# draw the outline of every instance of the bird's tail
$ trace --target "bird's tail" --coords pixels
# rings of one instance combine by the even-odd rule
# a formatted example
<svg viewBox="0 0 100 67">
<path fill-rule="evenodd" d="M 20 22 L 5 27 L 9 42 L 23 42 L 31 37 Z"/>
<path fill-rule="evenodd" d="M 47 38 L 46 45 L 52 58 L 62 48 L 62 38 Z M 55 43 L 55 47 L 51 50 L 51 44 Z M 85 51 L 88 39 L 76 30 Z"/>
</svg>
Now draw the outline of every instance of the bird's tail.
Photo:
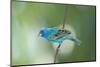
<svg viewBox="0 0 100 67">
<path fill-rule="evenodd" d="M 71 40 L 77 45 L 80 45 L 80 40 L 76 38 L 72 38 Z"/>
</svg>

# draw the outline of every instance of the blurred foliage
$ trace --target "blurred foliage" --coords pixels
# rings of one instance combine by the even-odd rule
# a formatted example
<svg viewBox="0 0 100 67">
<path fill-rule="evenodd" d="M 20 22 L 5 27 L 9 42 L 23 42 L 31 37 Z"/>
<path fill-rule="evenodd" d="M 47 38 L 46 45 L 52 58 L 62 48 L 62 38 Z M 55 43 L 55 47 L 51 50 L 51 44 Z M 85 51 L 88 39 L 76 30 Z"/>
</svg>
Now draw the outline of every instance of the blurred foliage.
<svg viewBox="0 0 100 67">
<path fill-rule="evenodd" d="M 12 40 L 12 64 L 40 64 L 49 63 L 53 63 L 54 54 L 55 52 L 53 46 L 55 46 L 49 43 L 43 39 L 37 36 L 40 29 L 44 27 L 54 27 L 62 24 L 64 19 L 64 10 L 65 6 L 62 4 L 55 4 L 45 3 L 31 2 L 27 2 L 13 1 L 12 4 Z M 73 49 L 70 55 L 68 57 L 66 53 L 65 54 L 65 55 L 59 57 L 59 62 L 66 62 L 83 61 L 90 61 L 95 60 L 96 56 L 96 35 L 96 28 L 95 30 L 96 22 L 96 8 L 95 6 L 91 6 L 75 5 L 66 5 L 67 9 L 68 8 L 67 12 L 67 16 L 66 18 L 67 20 L 67 24 L 71 25 L 75 30 L 75 32 L 77 36 L 81 41 L 81 45 L 79 46 L 73 46 Z M 65 49 L 66 52 L 69 49 Z M 62 48 L 61 50 L 63 50 Z"/>
</svg>

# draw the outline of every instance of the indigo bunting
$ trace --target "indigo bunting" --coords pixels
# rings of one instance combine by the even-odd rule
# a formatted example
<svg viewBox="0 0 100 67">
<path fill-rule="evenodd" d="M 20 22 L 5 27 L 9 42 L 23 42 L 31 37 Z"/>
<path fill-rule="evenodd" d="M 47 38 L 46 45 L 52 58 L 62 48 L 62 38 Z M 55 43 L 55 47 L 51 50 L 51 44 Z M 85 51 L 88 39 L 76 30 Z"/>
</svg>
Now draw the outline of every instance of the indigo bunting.
<svg viewBox="0 0 100 67">
<path fill-rule="evenodd" d="M 60 44 L 63 43 L 64 40 L 70 40 L 74 42 L 75 44 L 80 45 L 80 40 L 79 40 L 76 38 L 70 35 L 71 33 L 71 32 L 65 29 L 60 29 L 56 27 L 52 27 L 54 28 L 45 28 L 41 30 L 40 31 L 39 33 L 41 36 L 42 37 L 49 41 L 49 42 L 54 43 Z"/>
</svg>

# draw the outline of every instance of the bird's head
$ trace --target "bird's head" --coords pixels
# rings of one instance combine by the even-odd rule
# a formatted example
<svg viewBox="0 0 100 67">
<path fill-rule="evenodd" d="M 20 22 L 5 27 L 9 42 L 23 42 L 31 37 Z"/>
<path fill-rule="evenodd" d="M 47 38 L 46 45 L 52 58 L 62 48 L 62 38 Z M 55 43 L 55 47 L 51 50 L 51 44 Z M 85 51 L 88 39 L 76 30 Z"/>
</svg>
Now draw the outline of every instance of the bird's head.
<svg viewBox="0 0 100 67">
<path fill-rule="evenodd" d="M 49 33 L 49 32 L 48 28 L 44 28 L 40 30 L 39 35 L 40 36 L 46 38 L 48 37 Z"/>
</svg>

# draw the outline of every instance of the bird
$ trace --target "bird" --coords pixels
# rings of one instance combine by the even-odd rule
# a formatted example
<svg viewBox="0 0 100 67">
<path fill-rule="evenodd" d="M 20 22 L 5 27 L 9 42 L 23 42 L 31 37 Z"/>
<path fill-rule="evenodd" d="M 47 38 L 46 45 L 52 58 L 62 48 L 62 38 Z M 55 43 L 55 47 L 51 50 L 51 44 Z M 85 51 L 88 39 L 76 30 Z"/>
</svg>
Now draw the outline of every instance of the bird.
<svg viewBox="0 0 100 67">
<path fill-rule="evenodd" d="M 39 33 L 39 35 L 47 40 L 48 42 L 53 43 L 62 44 L 65 40 L 69 40 L 73 42 L 78 45 L 80 45 L 80 40 L 70 35 L 72 33 L 70 31 L 65 29 L 61 29 L 57 27 L 51 27 L 53 28 L 44 27 L 46 28 L 41 29 Z"/>
</svg>

